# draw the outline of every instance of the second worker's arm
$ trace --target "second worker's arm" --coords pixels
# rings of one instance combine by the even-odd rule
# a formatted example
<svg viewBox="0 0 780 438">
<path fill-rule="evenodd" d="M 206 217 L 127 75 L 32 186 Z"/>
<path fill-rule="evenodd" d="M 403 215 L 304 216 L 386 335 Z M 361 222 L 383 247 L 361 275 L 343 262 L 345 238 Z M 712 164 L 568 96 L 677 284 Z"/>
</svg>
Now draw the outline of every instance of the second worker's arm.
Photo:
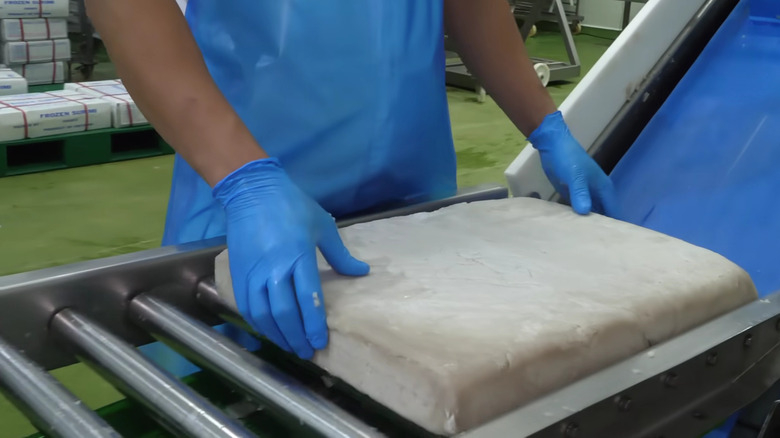
<svg viewBox="0 0 780 438">
<path fill-rule="evenodd" d="M 225 209 L 227 224 L 227 242 L 230 253 L 230 267 L 237 306 L 243 317 L 259 332 L 278 345 L 306 358 L 327 344 L 328 334 L 316 256 L 318 247 L 335 270 L 345 275 L 365 275 L 369 266 L 351 257 L 341 241 L 333 218 L 294 184 L 276 159 L 266 154 L 213 81 L 194 38 L 183 15 L 174 0 L 86 0 L 88 14 L 102 38 L 124 84 L 141 111 L 159 133 L 213 188 L 213 195 Z"/>
<path fill-rule="evenodd" d="M 463 61 L 497 103 L 517 127 L 539 151 L 545 173 L 558 192 L 570 199 L 572 206 L 577 213 L 586 214 L 593 209 L 602 210 L 609 214 L 615 214 L 614 190 L 610 180 L 572 135 L 549 94 L 538 78 L 528 54 L 507 0 L 445 0 L 445 25 L 448 36 L 452 38 Z"/>
</svg>

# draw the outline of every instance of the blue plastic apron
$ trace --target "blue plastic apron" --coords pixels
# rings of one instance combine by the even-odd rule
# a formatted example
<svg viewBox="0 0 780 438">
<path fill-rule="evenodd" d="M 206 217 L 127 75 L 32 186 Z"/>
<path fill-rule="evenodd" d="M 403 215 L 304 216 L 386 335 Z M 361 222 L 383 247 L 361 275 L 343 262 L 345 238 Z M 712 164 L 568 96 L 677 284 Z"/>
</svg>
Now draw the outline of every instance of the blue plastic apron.
<svg viewBox="0 0 780 438">
<path fill-rule="evenodd" d="M 293 181 L 337 218 L 362 211 L 449 196 L 456 191 L 456 165 L 446 96 L 442 0 L 328 0 L 230 0 L 179 0 L 215 83 L 265 150 L 280 160 Z M 176 156 L 163 245 L 170 245 L 225 235 L 225 222 L 223 210 L 212 198 L 210 186 L 180 157 Z M 159 345 L 144 348 L 159 359 Z"/>
</svg>

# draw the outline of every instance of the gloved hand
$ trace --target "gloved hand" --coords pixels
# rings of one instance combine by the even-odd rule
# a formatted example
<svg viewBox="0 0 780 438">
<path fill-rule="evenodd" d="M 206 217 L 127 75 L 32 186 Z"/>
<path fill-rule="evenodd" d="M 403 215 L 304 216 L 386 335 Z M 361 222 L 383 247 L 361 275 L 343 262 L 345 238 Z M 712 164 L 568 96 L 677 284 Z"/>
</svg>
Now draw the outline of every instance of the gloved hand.
<svg viewBox="0 0 780 438">
<path fill-rule="evenodd" d="M 612 182 L 599 166 L 586 152 L 572 135 L 569 130 L 559 110 L 545 117 L 541 125 L 527 138 L 539 152 L 542 163 L 543 170 L 555 188 L 564 198 L 569 200 L 573 208 L 577 213 L 585 215 L 592 211 L 601 212 L 609 216 L 613 216 L 617 213 L 614 187 Z"/>
<path fill-rule="evenodd" d="M 278 160 L 270 158 L 248 163 L 227 176 L 214 187 L 213 194 L 225 209 L 227 220 L 227 242 L 236 303 L 240 313 L 255 330 L 285 350 L 295 352 L 300 358 L 311 358 L 315 350 L 324 348 L 328 341 L 328 330 L 316 255 L 317 246 L 329 264 L 340 274 L 358 276 L 367 274 L 370 268 L 367 264 L 352 257 L 341 240 L 334 219 L 291 181 Z"/>
</svg>

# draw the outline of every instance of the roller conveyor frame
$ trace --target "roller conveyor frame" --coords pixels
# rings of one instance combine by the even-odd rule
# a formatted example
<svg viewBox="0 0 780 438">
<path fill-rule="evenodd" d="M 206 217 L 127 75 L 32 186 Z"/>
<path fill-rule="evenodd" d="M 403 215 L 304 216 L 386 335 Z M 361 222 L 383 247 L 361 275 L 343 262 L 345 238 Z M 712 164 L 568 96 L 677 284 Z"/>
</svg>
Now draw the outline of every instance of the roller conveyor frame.
<svg viewBox="0 0 780 438">
<path fill-rule="evenodd" d="M 327 437 L 378 437 L 384 435 L 274 367 L 247 353 L 239 346 L 208 327 L 228 320 L 241 324 L 240 318 L 222 305 L 213 286 L 214 259 L 225 247 L 223 238 L 13 275 L 0 278 L 0 388 L 40 430 L 61 437 L 118 436 L 112 430 L 44 372 L 82 361 L 95 369 L 128 397 L 141 402 L 164 429 L 186 436 L 211 437 L 253 436 L 249 432 L 208 402 L 143 357 L 133 348 L 153 341 L 152 333 L 206 368 L 214 370 L 249 397 L 308 426 L 312 431 Z M 481 186 L 459 192 L 451 198 L 342 221 L 340 226 L 392 216 L 433 210 L 460 202 L 506 198 L 509 192 L 502 186 Z M 64 428 L 63 418 L 86 425 L 81 428 Z M 35 397 L 42 387 L 45 394 Z"/>
<path fill-rule="evenodd" d="M 222 304 L 213 285 L 214 258 L 225 246 L 219 239 L 175 247 L 165 248 L 0 278 L 0 350 L 13 354 L 0 354 L 0 388 L 12 395 L 24 394 L 12 369 L 21 369 L 29 376 L 27 390 L 51 384 L 42 369 L 50 370 L 74 363 L 79 357 L 98 370 L 128 396 L 143 403 L 154 413 L 163 427 L 186 436 L 253 436 L 232 419 L 144 359 L 131 345 L 143 345 L 159 338 L 201 366 L 216 372 L 253 400 L 305 423 L 320 436 L 335 437 L 385 436 L 383 432 L 346 411 L 208 327 L 226 320 L 241 323 L 240 319 Z M 780 351 L 780 293 L 746 306 L 582 380 L 460 436 L 470 438 L 517 436 L 544 437 L 687 437 L 710 430 L 721 419 L 751 402 L 778 378 Z M 58 418 L 85 418 L 101 432 L 88 435 L 54 427 L 38 414 L 50 409 L 52 400 L 34 401 L 11 397 L 41 430 L 59 430 L 50 436 L 118 436 L 84 408 L 62 413 Z M 488 186 L 461 193 L 453 198 L 344 222 L 341 226 L 384 217 L 434 210 L 454 203 L 507 197 L 506 188 Z M 67 406 L 78 406 L 73 397 L 61 388 L 57 392 Z"/>
</svg>

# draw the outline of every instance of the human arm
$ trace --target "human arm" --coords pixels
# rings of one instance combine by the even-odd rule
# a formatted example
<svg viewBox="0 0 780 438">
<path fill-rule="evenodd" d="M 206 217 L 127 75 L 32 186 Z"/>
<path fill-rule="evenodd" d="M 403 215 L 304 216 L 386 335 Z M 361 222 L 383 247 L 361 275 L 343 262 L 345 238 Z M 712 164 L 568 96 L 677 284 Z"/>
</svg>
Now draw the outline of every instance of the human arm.
<svg viewBox="0 0 780 438">
<path fill-rule="evenodd" d="M 511 120 L 525 136 L 529 136 L 542 122 L 545 116 L 556 111 L 556 105 L 536 74 L 515 20 L 506 0 L 445 0 L 445 24 L 448 37 L 454 41 L 460 56 L 471 71 Z"/>
<path fill-rule="evenodd" d="M 212 79 L 191 32 L 181 11 L 174 0 L 86 0 L 88 15 L 104 42 L 120 77 L 140 110 L 161 135 L 212 187 L 233 171 L 251 161 L 268 157 L 221 93 Z"/>
<path fill-rule="evenodd" d="M 123 82 L 142 112 L 159 133 L 213 188 L 213 195 L 226 211 L 227 240 L 236 303 L 241 314 L 254 329 L 284 349 L 296 352 L 300 357 L 309 358 L 315 349 L 325 348 L 328 338 L 325 310 L 316 258 L 317 247 L 336 271 L 346 275 L 365 275 L 369 266 L 352 257 L 342 243 L 333 218 L 294 184 L 276 158 L 269 157 L 220 91 L 210 75 L 200 51 L 183 15 L 173 0 L 86 0 L 88 14 L 103 40 Z"/>
<path fill-rule="evenodd" d="M 454 42 L 461 57 L 466 65 L 511 120 L 539 151 L 545 172 L 557 191 L 570 200 L 575 211 L 584 215 L 593 210 L 601 210 L 611 215 L 615 213 L 614 189 L 610 180 L 571 134 L 549 93 L 539 80 L 527 52 L 514 17 L 506 0 L 445 0 L 445 25 L 447 34 Z"/>
</svg>

